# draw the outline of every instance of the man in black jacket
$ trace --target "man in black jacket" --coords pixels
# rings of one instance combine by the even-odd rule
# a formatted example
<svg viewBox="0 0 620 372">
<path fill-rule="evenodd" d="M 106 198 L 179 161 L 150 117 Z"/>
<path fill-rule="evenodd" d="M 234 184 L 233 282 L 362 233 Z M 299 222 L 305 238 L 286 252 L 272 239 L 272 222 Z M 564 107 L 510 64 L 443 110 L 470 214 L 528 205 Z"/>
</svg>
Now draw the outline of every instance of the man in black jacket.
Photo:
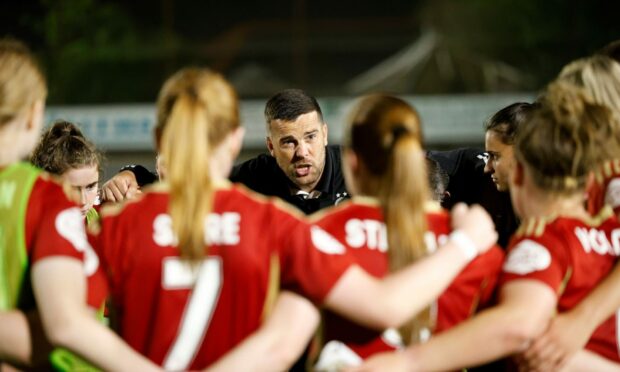
<svg viewBox="0 0 620 372">
<path fill-rule="evenodd" d="M 267 126 L 267 145 L 270 155 L 264 154 L 234 167 L 230 177 L 233 182 L 239 182 L 264 195 L 277 196 L 296 206 L 305 213 L 309 214 L 323 208 L 334 205 L 343 199 L 348 197 L 341 168 L 339 146 L 327 146 L 328 130 L 320 108 L 315 98 L 300 90 L 288 89 L 274 95 L 266 104 L 265 115 Z"/>
<path fill-rule="evenodd" d="M 241 183 L 261 194 L 280 197 L 307 214 L 335 204 L 349 197 L 341 169 L 339 147 L 327 145 L 328 128 L 323 119 L 322 112 L 315 98 L 298 89 L 287 89 L 276 94 L 266 103 L 265 116 L 267 127 L 267 146 L 270 154 L 264 154 L 233 167 L 230 180 Z M 131 196 L 142 186 L 155 182 L 158 176 L 139 166 L 128 166 L 103 186 L 102 194 L 106 200 L 119 201 Z"/>
</svg>

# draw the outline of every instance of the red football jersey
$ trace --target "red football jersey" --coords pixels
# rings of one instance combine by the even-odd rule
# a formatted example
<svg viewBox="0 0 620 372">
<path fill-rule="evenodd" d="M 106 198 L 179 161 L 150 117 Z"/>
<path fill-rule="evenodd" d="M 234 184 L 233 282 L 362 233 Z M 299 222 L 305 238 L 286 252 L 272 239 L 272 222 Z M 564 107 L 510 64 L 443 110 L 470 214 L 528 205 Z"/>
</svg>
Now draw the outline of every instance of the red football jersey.
<svg viewBox="0 0 620 372">
<path fill-rule="evenodd" d="M 600 215 L 590 221 L 584 221 L 573 218 L 560 217 L 547 219 L 535 219 L 524 222 L 510 243 L 507 257 L 500 280 L 500 286 L 513 280 L 528 279 L 537 280 L 547 285 L 558 294 L 557 311 L 563 312 L 571 309 L 589 293 L 613 268 L 620 253 L 620 225 L 609 208 L 605 208 Z M 615 315 L 596 330 L 585 348 L 616 362 L 620 361 L 616 333 L 616 316 Z"/>
<path fill-rule="evenodd" d="M 605 204 L 611 206 L 617 215 L 620 211 L 620 159 L 614 159 L 606 162 L 594 172 L 594 181 L 587 190 L 587 198 L 588 212 L 592 215 L 598 214 Z"/>
<path fill-rule="evenodd" d="M 318 212 L 315 223 L 324 229 L 344 245 L 355 258 L 358 264 L 375 277 L 382 277 L 388 273 L 387 234 L 382 212 L 378 202 L 372 199 L 355 197 L 350 201 L 328 212 Z M 503 250 L 494 246 L 491 250 L 473 260 L 455 279 L 433 306 L 434 332 L 442 331 L 470 317 L 476 310 L 478 306 L 487 303 L 491 298 L 503 261 Z M 395 332 L 382 333 L 359 325 L 326 310 L 324 318 L 323 340 L 326 344 L 331 340 L 337 340 L 345 344 L 363 359 L 375 353 L 390 350 L 400 347 L 400 340 L 394 338 Z M 450 217 L 448 213 L 440 208 L 438 204 L 428 203 L 427 208 L 428 233 L 425 237 L 427 248 L 432 252 L 445 243 L 451 230 Z"/>
<path fill-rule="evenodd" d="M 26 214 L 26 244 L 31 265 L 42 259 L 51 256 L 69 256 L 81 260 L 83 256 L 83 244 L 87 242 L 85 238 L 83 218 L 76 219 L 76 211 L 80 213 L 76 205 L 69 200 L 63 190 L 61 185 L 51 179 L 45 174 L 41 174 L 36 180 L 31 193 Z"/>
<path fill-rule="evenodd" d="M 345 249 L 317 226 L 310 226 L 300 215 L 275 201 L 266 199 L 240 186 L 228 186 L 218 189 L 215 195 L 213 210 L 205 220 L 205 239 L 208 254 L 203 261 L 194 265 L 180 259 L 168 211 L 169 196 L 161 184 L 145 194 L 138 200 L 112 210 L 103 208 L 100 231 L 91 231 L 90 237 L 100 256 L 109 278 L 113 306 L 118 313 L 120 335 L 135 349 L 166 369 L 180 370 L 205 368 L 258 328 L 278 288 L 293 290 L 317 303 L 321 302 L 342 275 L 353 263 Z"/>
<path fill-rule="evenodd" d="M 107 295 L 107 284 L 104 273 L 99 269 L 99 259 L 87 240 L 84 227 L 85 221 L 78 207 L 68 199 L 61 185 L 51 178 L 48 174 L 42 173 L 35 182 L 30 197 L 26 214 L 26 227 L 25 231 L 29 260 L 31 266 L 39 260 L 52 256 L 69 256 L 83 261 L 87 280 L 87 304 L 95 309 L 100 309 Z"/>
</svg>

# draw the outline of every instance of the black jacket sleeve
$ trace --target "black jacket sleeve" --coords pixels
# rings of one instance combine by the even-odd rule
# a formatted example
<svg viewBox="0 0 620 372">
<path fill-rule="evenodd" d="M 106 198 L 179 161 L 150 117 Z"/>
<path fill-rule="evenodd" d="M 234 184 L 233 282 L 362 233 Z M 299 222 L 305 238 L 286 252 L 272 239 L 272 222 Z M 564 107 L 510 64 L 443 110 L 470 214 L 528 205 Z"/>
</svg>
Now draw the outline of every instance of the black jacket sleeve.
<svg viewBox="0 0 620 372">
<path fill-rule="evenodd" d="M 121 168 L 119 172 L 123 171 L 128 170 L 132 172 L 136 178 L 137 182 L 140 187 L 155 183 L 159 178 L 157 173 L 152 172 L 140 165 L 128 165 Z"/>
</svg>

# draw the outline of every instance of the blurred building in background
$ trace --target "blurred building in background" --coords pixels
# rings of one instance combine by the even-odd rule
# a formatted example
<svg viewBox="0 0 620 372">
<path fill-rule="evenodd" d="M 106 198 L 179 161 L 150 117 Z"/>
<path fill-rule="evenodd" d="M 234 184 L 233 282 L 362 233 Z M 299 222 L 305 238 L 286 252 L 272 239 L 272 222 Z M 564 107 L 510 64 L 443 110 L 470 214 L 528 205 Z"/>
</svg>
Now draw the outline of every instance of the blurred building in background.
<svg viewBox="0 0 620 372">
<path fill-rule="evenodd" d="M 162 81 L 179 68 L 188 65 L 205 65 L 221 72 L 234 84 L 242 99 L 242 116 L 248 131 L 245 157 L 264 149 L 263 105 L 269 96 L 281 89 L 292 87 L 301 88 L 318 97 L 329 121 L 331 142 L 339 142 L 344 114 L 355 96 L 380 91 L 401 95 L 415 105 L 422 114 L 427 145 L 436 149 L 483 144 L 483 121 L 503 106 L 518 100 L 529 100 L 571 60 L 590 54 L 612 40 L 620 38 L 620 1 L 539 0 L 398 0 L 372 1 L 278 0 L 258 2 L 166 0 L 154 1 L 86 0 L 0 2 L 0 34 L 13 36 L 28 42 L 40 58 L 49 80 L 48 120 L 63 118 L 78 121 L 95 141 L 107 151 L 111 169 L 123 162 L 152 160 L 151 129 L 153 122 L 153 104 Z"/>
</svg>

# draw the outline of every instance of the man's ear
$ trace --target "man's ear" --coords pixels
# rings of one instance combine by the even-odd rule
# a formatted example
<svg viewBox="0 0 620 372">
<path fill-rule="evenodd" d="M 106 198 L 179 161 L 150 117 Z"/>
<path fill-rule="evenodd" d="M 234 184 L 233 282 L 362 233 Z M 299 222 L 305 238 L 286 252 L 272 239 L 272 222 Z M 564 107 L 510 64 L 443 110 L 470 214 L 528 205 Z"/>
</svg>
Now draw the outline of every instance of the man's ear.
<svg viewBox="0 0 620 372">
<path fill-rule="evenodd" d="M 269 136 L 267 136 L 266 139 L 266 143 L 268 150 L 271 155 L 275 157 L 274 153 L 274 149 L 271 137 Z"/>
<path fill-rule="evenodd" d="M 328 142 L 328 128 L 327 123 L 323 123 L 322 125 L 322 129 L 324 134 L 324 145 L 327 146 Z"/>
</svg>

